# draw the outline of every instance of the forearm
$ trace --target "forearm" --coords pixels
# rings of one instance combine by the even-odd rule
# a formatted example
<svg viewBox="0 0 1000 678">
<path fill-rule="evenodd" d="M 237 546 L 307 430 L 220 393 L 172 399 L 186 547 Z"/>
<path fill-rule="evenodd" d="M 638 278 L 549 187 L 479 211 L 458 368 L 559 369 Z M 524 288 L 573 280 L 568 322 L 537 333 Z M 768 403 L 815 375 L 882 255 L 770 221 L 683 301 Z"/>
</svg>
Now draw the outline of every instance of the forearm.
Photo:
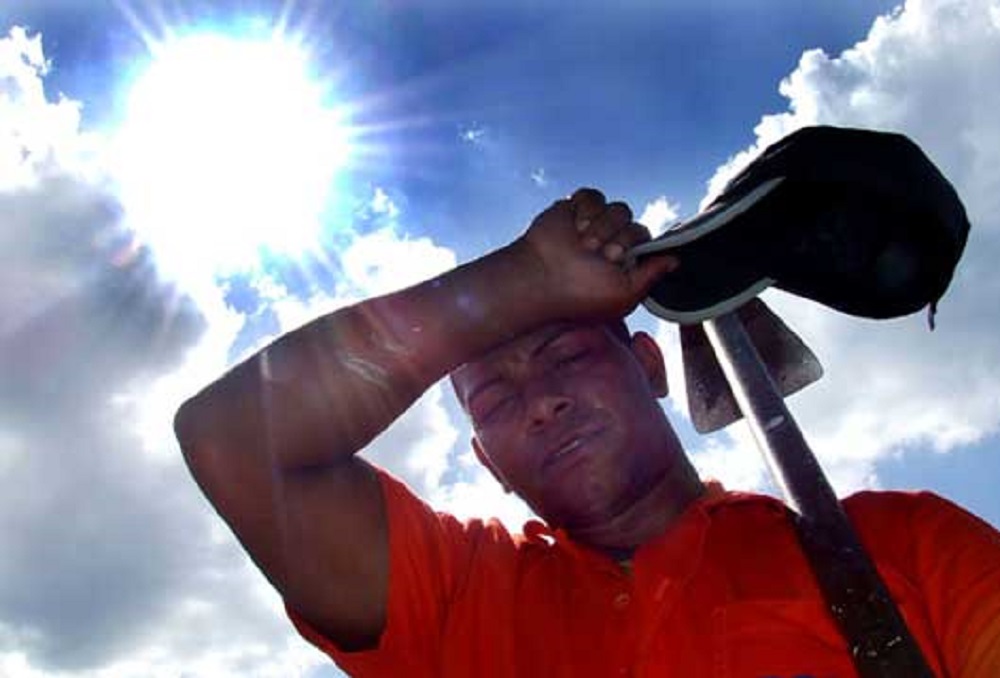
<svg viewBox="0 0 1000 678">
<path fill-rule="evenodd" d="M 185 405 L 177 419 L 177 433 L 186 452 L 199 448 L 221 452 L 266 452 L 271 462 L 285 471 L 333 464 L 358 452 L 412 404 L 430 386 L 455 366 L 546 319 L 552 311 L 544 308 L 538 280 L 532 280 L 524 258 L 530 256 L 515 244 L 419 285 L 335 311 L 289 333 L 232 370 Z"/>
<path fill-rule="evenodd" d="M 336 311 L 286 335 L 227 374 L 183 406 L 176 420 L 177 434 L 188 461 L 210 461 L 217 473 L 226 473 L 232 458 L 264 460 L 271 468 L 288 471 L 328 466 L 351 458 L 411 405 L 425 390 L 453 368 L 534 327 L 550 321 L 619 318 L 631 311 L 655 280 L 677 264 L 669 258 L 652 258 L 635 267 L 623 267 L 621 253 L 650 236 L 644 228 L 631 223 L 631 213 L 624 205 L 606 206 L 600 193 L 579 191 L 572 200 L 559 201 L 537 217 L 517 242 L 420 285 Z"/>
</svg>

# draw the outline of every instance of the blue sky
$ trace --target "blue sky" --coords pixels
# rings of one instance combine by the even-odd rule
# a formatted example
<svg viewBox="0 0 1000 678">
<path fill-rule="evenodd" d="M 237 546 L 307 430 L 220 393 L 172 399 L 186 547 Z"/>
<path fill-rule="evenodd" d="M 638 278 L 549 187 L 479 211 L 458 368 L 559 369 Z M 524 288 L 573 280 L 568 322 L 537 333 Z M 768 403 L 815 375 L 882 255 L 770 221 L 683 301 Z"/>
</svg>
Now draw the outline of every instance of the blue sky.
<svg viewBox="0 0 1000 678">
<path fill-rule="evenodd" d="M 803 125 L 823 123 L 900 130 L 918 141 L 958 187 L 974 224 L 969 248 L 931 334 L 920 315 L 884 323 L 855 319 L 786 295 L 767 292 L 767 300 L 817 350 L 828 376 L 789 402 L 840 493 L 867 488 L 932 489 L 999 525 L 1000 426 L 1000 285 L 991 274 L 1000 249 L 1000 91 L 1000 8 L 986 0 L 840 1 L 582 2 L 269 2 L 7 0 L 0 10 L 0 494 L 0 674 L 11 678 L 144 676 L 339 675 L 289 630 L 275 597 L 188 479 L 170 431 L 170 417 L 179 401 L 252 349 L 323 311 L 424 278 L 511 241 L 541 208 L 584 184 L 629 201 L 652 229 L 697 210 L 705 196 L 770 142 Z M 436 386 L 368 451 L 436 505 L 461 515 L 495 513 L 516 528 L 526 509 L 498 489 L 468 454 L 468 428 L 447 391 Z M 744 426 L 704 439 L 687 424 L 675 331 L 638 311 L 633 324 L 656 333 L 668 355 L 673 398 L 664 404 L 700 469 L 735 488 L 773 491 Z M 259 53 L 240 46 L 264 44 L 277 29 L 293 50 Z"/>
</svg>

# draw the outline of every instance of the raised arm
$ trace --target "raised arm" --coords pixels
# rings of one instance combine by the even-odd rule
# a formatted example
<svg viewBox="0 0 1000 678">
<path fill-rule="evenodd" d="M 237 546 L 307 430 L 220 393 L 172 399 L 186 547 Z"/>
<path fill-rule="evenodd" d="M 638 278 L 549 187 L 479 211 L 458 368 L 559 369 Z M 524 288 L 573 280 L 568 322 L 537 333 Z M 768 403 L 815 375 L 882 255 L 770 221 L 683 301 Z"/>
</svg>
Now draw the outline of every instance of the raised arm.
<svg viewBox="0 0 1000 678">
<path fill-rule="evenodd" d="M 282 337 L 186 402 L 177 413 L 175 427 L 186 461 L 203 491 L 286 601 L 319 630 L 348 650 L 373 646 L 384 628 L 388 577 L 387 530 L 383 503 L 375 473 L 356 455 L 434 383 L 459 364 L 535 326 L 555 319 L 608 318 L 623 315 L 632 309 L 655 279 L 675 263 L 665 259 L 648 261 L 641 269 L 625 270 L 621 265 L 623 250 L 649 237 L 645 229 L 631 222 L 631 213 L 620 202 L 608 206 L 597 191 L 584 190 L 542 212 L 523 236 L 510 245 L 434 279 L 390 295 L 374 298 L 321 317 Z"/>
</svg>

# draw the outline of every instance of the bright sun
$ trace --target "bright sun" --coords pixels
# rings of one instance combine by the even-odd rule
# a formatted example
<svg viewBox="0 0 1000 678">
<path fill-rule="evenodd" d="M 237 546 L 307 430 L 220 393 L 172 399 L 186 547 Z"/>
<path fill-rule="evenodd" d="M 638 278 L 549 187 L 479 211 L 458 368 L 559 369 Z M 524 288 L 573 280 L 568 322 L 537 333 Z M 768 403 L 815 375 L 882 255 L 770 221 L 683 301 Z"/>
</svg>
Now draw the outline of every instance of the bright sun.
<svg viewBox="0 0 1000 678">
<path fill-rule="evenodd" d="M 265 252 L 295 256 L 317 245 L 323 211 L 338 171 L 348 156 L 347 130 L 336 111 L 327 104 L 323 85 L 311 77 L 305 53 L 296 43 L 276 38 L 253 40 L 208 33 L 178 39 L 156 45 L 149 65 L 134 82 L 128 98 L 125 119 L 117 135 L 118 175 L 122 200 L 130 226 L 152 250 L 162 271 L 175 279 L 183 279 L 187 270 L 220 274 L 252 267 Z"/>
</svg>

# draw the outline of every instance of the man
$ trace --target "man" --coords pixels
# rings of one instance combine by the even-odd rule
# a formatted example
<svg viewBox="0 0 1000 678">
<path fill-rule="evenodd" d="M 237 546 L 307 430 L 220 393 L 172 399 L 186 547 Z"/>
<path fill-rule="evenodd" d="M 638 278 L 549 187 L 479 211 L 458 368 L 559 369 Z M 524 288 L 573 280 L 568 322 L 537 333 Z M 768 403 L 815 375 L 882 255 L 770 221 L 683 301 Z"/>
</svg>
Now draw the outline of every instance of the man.
<svg viewBox="0 0 1000 678">
<path fill-rule="evenodd" d="M 202 489 L 285 600 L 290 616 L 301 632 L 354 675 L 459 676 L 854 676 L 846 645 L 826 613 L 783 506 L 771 498 L 729 493 L 698 478 L 656 399 L 667 394 L 663 360 L 653 339 L 641 333 L 630 337 L 621 322 L 655 280 L 682 264 L 668 257 L 650 259 L 633 269 L 622 264 L 626 250 L 649 237 L 622 202 L 607 204 L 600 192 L 584 189 L 544 211 L 515 243 L 423 284 L 336 311 L 277 340 L 185 404 L 177 415 L 176 430 L 189 466 Z M 942 676 L 1000 676 L 1000 537 L 989 526 L 932 495 L 866 494 L 848 500 L 847 507 L 932 667 Z M 429 509 L 396 480 L 355 455 L 434 383 L 447 374 L 474 425 L 476 454 L 504 486 L 522 496 L 546 523 L 530 522 L 522 535 L 510 535 L 497 522 L 464 524 Z"/>
</svg>

